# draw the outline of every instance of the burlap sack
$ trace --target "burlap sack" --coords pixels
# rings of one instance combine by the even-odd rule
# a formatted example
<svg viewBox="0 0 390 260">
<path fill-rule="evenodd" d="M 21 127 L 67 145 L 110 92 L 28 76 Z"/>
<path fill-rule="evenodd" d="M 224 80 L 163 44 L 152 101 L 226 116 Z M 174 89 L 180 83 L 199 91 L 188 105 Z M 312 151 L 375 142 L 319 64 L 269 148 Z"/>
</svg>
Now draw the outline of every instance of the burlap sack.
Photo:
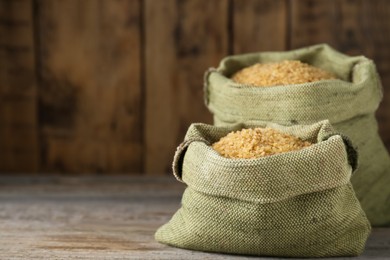
<svg viewBox="0 0 390 260">
<path fill-rule="evenodd" d="M 340 132 L 348 136 L 358 148 L 360 156 L 360 167 L 352 179 L 352 183 L 358 197 L 373 227 L 390 225 L 390 157 L 378 134 L 377 124 L 374 113 L 377 109 L 382 97 L 382 90 L 374 62 L 362 56 L 354 57 L 347 56 L 338 52 L 326 45 L 317 45 L 311 47 L 285 52 L 270 52 L 246 54 L 227 57 L 222 60 L 218 68 L 209 70 L 205 76 L 205 97 L 208 108 L 214 115 L 214 122 L 216 126 L 226 125 L 253 120 L 269 121 L 284 125 L 305 124 L 311 124 L 326 119 Z M 233 82 L 229 77 L 235 72 L 254 63 L 278 61 L 287 59 L 296 59 L 330 71 L 337 75 L 342 80 L 331 80 L 286 86 L 262 87 L 254 87 Z"/>
<path fill-rule="evenodd" d="M 356 152 L 347 139 L 334 133 L 329 123 L 325 121 L 309 126 L 299 126 L 285 127 L 270 123 L 240 124 L 229 127 L 219 127 L 202 124 L 193 124 L 189 129 L 183 143 L 179 146 L 174 159 L 173 167 L 176 178 L 188 185 L 182 197 L 182 205 L 169 222 L 156 231 L 155 237 L 159 242 L 178 247 L 195 250 L 239 254 L 270 256 L 303 257 L 354 256 L 361 254 L 370 231 L 370 225 L 356 197 L 349 179 L 357 164 Z M 316 143 L 310 147 L 297 151 L 255 159 L 226 159 L 209 146 L 230 131 L 253 126 L 268 126 Z"/>
</svg>

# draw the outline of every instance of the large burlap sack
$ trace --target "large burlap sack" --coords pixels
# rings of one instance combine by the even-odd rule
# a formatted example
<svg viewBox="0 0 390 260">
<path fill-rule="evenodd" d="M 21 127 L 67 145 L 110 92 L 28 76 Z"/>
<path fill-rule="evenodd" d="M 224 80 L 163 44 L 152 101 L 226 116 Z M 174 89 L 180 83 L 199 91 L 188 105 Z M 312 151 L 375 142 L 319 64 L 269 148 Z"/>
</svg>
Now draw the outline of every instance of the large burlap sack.
<svg viewBox="0 0 390 260">
<path fill-rule="evenodd" d="M 227 253 L 272 256 L 302 257 L 355 256 L 361 254 L 370 231 L 370 225 L 356 197 L 349 179 L 357 164 L 356 152 L 347 139 L 334 133 L 329 123 L 325 121 L 309 126 L 299 126 L 285 127 L 270 123 L 240 124 L 229 127 L 219 127 L 202 124 L 193 124 L 189 129 L 183 143 L 179 146 L 174 159 L 173 168 L 176 178 L 188 185 L 182 197 L 182 205 L 169 222 L 156 231 L 155 237 L 159 242 L 178 247 L 195 250 Z M 263 127 L 267 126 L 298 137 L 316 143 L 302 150 L 254 159 L 230 159 L 220 156 L 210 145 L 232 130 L 257 126 Z"/>
<path fill-rule="evenodd" d="M 253 120 L 269 121 L 284 125 L 305 124 L 311 124 L 326 119 L 340 132 L 348 136 L 358 148 L 360 156 L 360 167 L 351 179 L 358 198 L 370 221 L 373 226 L 383 226 L 390 225 L 390 157 L 378 134 L 377 122 L 374 114 L 382 98 L 382 87 L 373 61 L 362 56 L 354 57 L 347 56 L 338 52 L 326 45 L 322 44 L 306 48 L 284 52 L 265 52 L 231 56 L 223 59 L 217 69 L 210 69 L 205 76 L 205 97 L 208 108 L 214 115 L 214 122 L 216 126 L 226 125 Z M 330 80 L 293 85 L 268 87 L 254 87 L 233 82 L 229 77 L 238 70 L 258 62 L 271 62 L 292 59 L 299 60 L 332 72 L 342 80 Z"/>
</svg>

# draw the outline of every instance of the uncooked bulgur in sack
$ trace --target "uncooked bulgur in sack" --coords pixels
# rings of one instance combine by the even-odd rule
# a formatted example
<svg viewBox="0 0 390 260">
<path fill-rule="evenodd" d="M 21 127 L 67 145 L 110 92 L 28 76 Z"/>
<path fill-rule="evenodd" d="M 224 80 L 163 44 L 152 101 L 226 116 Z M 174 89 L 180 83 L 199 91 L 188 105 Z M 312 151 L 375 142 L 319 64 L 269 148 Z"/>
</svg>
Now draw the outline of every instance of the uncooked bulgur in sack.
<svg viewBox="0 0 390 260">
<path fill-rule="evenodd" d="M 281 52 L 267 52 L 228 56 L 221 61 L 217 69 L 210 69 L 205 75 L 205 100 L 208 107 L 214 116 L 214 124 L 218 126 L 226 126 L 250 120 L 268 121 L 283 125 L 310 124 L 323 120 L 328 119 L 337 131 L 349 137 L 358 148 L 360 156 L 360 167 L 353 176 L 351 181 L 358 198 L 370 221 L 373 226 L 390 226 L 390 157 L 378 133 L 378 128 L 375 113 L 382 98 L 382 87 L 373 61 L 362 56 L 351 57 L 338 52 L 326 45 L 322 44 L 291 51 Z M 335 79 L 329 78 L 306 83 L 292 84 L 283 83 L 272 87 L 261 87 L 255 86 L 248 81 L 248 84 L 236 82 L 230 78 L 241 70 L 259 63 L 268 66 L 273 63 L 283 64 L 286 60 L 298 60 L 333 74 Z M 287 69 L 279 69 L 275 73 L 279 74 Z M 263 67 L 263 74 L 268 72 Z M 240 82 L 246 82 L 242 77 Z M 268 74 L 273 73 L 270 69 Z"/>
<path fill-rule="evenodd" d="M 182 200 L 182 205 L 169 222 L 158 229 L 155 235 L 156 241 L 173 246 L 187 249 L 225 253 L 266 256 L 299 257 L 355 256 L 361 254 L 370 231 L 370 225 L 356 197 L 350 181 L 351 176 L 357 166 L 357 154 L 347 138 L 336 134 L 329 123 L 326 121 L 307 126 L 299 125 L 288 127 L 270 123 L 259 122 L 222 127 L 200 124 L 192 124 L 187 133 L 184 142 L 179 146 L 174 158 L 173 171 L 177 179 L 187 184 Z M 246 128 L 260 128 L 268 127 L 311 143 L 311 145 L 298 150 L 252 159 L 225 158 L 212 148 L 212 144 L 217 142 L 228 133 Z"/>
</svg>

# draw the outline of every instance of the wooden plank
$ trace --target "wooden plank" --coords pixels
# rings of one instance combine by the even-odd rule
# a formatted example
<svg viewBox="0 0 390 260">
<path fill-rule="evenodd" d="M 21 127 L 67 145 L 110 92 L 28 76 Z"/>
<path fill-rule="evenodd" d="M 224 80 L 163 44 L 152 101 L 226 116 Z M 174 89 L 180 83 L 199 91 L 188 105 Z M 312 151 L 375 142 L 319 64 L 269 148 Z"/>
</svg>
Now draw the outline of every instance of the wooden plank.
<svg viewBox="0 0 390 260">
<path fill-rule="evenodd" d="M 188 127 L 193 122 L 211 122 L 211 116 L 204 105 L 203 98 L 203 73 L 209 67 L 217 65 L 220 59 L 226 55 L 228 50 L 228 32 L 227 28 L 228 0 L 218 1 L 196 0 L 179 1 L 171 0 L 161 1 L 145 0 L 145 12 L 144 16 L 145 22 L 146 100 L 146 118 L 145 141 L 146 145 L 145 156 L 145 169 L 148 174 L 157 174 L 163 172 L 170 172 L 172 159 L 176 146 L 181 142 Z"/>
<path fill-rule="evenodd" d="M 232 0 L 232 16 L 233 30 L 232 35 L 233 53 L 237 54 L 240 53 L 256 52 L 261 51 L 282 51 L 287 48 L 288 40 L 288 6 L 287 1 L 283 0 Z"/>
<path fill-rule="evenodd" d="M 326 42 L 341 51 L 350 55 L 364 55 L 374 60 L 378 68 L 384 87 L 384 97 L 377 114 L 381 137 L 390 152 L 390 44 L 390 23 L 388 23 L 388 18 L 390 14 L 390 4 L 387 0 L 369 1 L 346 0 L 330 1 L 322 0 L 318 1 L 310 0 L 303 0 L 301 1 L 291 1 L 291 22 L 292 26 L 291 41 L 291 47 L 295 48 L 317 43 Z"/>
<path fill-rule="evenodd" d="M 47 172 L 81 173 L 102 172 L 140 172 L 142 168 L 142 100 L 140 72 L 141 61 L 140 30 L 140 2 L 136 0 L 110 1 L 78 0 L 64 1 L 41 0 L 37 5 L 40 51 L 40 69 L 41 85 L 39 89 L 39 112 L 43 170 Z"/>
<path fill-rule="evenodd" d="M 304 0 L 294 1 L 290 0 L 291 15 L 290 20 L 291 27 L 290 29 L 291 33 L 290 38 L 290 48 L 292 49 L 296 48 L 324 42 L 329 44 L 336 48 L 338 47 L 338 37 L 337 33 L 339 16 L 337 5 L 337 1 L 319 0 Z"/>
<path fill-rule="evenodd" d="M 16 1 L 6 0 L 0 0 L 0 172 L 34 172 L 38 170 L 39 157 L 37 127 L 37 104 L 36 99 L 37 85 L 35 71 L 35 55 L 34 50 L 35 46 L 33 36 L 34 27 L 32 5 L 32 1 L 28 0 L 20 0 Z"/>
<path fill-rule="evenodd" d="M 378 110 L 377 115 L 381 137 L 390 152 L 390 46 L 390 23 L 387 21 L 390 14 L 390 3 L 384 0 L 372 1 L 354 1 L 340 0 L 340 6 L 342 18 L 338 27 L 343 31 L 340 35 L 341 45 L 342 50 L 352 55 L 364 55 L 374 60 L 377 66 L 384 88 L 384 98 Z"/>
<path fill-rule="evenodd" d="M 255 259 L 252 257 L 207 253 L 180 249 L 157 243 L 152 236 L 158 227 L 167 222 L 180 206 L 180 199 L 185 185 L 176 181 L 173 177 L 163 178 L 154 176 L 149 178 L 135 178 L 120 176 L 115 178 L 103 177 L 50 177 L 40 176 L 36 178 L 11 176 L 6 178 L 0 178 L 0 228 L 1 232 L 0 241 L 0 259 L 214 259 Z M 353 259 L 387 259 L 390 254 L 390 227 L 374 229 L 367 243 L 364 255 Z M 257 259 L 276 259 L 263 257 Z"/>
</svg>

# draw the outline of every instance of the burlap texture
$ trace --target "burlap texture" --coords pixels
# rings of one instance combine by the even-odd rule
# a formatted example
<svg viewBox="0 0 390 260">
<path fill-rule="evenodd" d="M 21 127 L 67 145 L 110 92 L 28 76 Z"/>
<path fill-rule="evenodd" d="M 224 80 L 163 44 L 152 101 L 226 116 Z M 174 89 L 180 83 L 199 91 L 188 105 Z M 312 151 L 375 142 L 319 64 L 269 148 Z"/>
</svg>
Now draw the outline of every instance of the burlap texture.
<svg viewBox="0 0 390 260">
<path fill-rule="evenodd" d="M 155 237 L 159 242 L 178 247 L 196 250 L 226 253 L 271 256 L 304 257 L 355 256 L 362 252 L 370 230 L 370 225 L 356 197 L 350 182 L 351 173 L 356 166 L 357 154 L 346 138 L 335 133 L 327 120 L 310 126 L 298 126 L 287 127 L 269 123 L 255 123 L 239 124 L 229 127 L 219 127 L 202 124 L 193 124 L 188 131 L 183 144 L 179 146 L 174 158 L 173 169 L 176 178 L 188 185 L 183 195 L 181 208 L 177 211 L 170 221 L 156 232 Z M 229 159 L 221 156 L 209 145 L 233 130 L 257 126 L 263 127 L 268 126 L 316 143 L 310 147 L 297 151 L 255 159 Z"/>
<path fill-rule="evenodd" d="M 362 56 L 354 57 L 347 56 L 338 52 L 326 45 L 322 44 L 296 50 L 284 52 L 269 52 L 230 56 L 223 59 L 217 69 L 210 69 L 205 75 L 205 98 L 208 108 L 214 115 L 214 124 L 219 126 L 254 120 L 268 121 L 284 125 L 305 124 L 311 124 L 326 119 L 340 132 L 348 136 L 358 148 L 360 156 L 360 167 L 351 179 L 358 198 L 370 221 L 373 226 L 390 226 L 390 157 L 378 134 L 377 122 L 374 114 L 377 109 L 382 98 L 382 87 L 374 63 L 370 60 Z M 278 61 L 288 59 L 296 59 L 330 71 L 337 75 L 342 80 L 330 80 L 285 86 L 263 87 L 254 87 L 233 82 L 229 77 L 238 70 L 258 62 L 267 62 Z"/>
</svg>

